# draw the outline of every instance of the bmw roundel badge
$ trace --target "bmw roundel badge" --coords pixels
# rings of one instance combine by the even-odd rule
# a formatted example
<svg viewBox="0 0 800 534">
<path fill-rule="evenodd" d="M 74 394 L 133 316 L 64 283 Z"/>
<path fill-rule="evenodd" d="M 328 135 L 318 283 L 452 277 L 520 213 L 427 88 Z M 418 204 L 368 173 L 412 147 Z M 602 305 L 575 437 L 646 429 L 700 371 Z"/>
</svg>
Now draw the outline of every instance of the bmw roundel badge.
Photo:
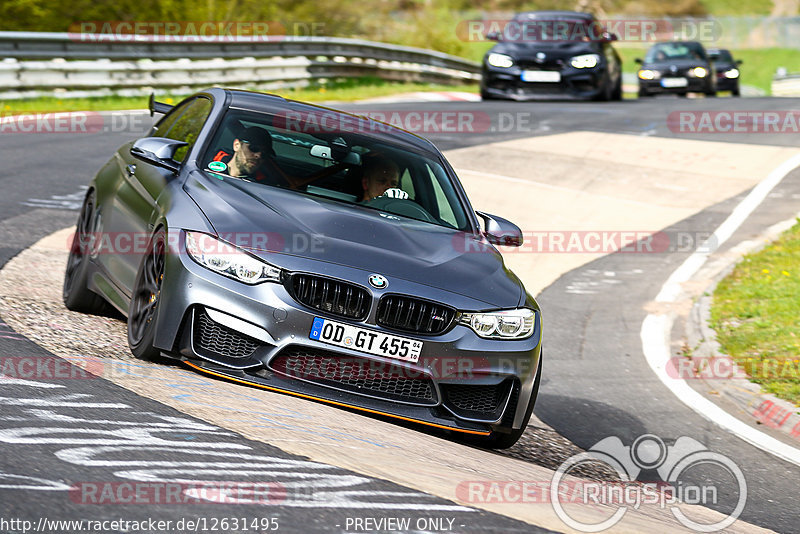
<svg viewBox="0 0 800 534">
<path fill-rule="evenodd" d="M 388 280 L 384 276 L 377 274 L 371 274 L 368 280 L 371 286 L 377 289 L 385 289 L 388 285 Z"/>
</svg>

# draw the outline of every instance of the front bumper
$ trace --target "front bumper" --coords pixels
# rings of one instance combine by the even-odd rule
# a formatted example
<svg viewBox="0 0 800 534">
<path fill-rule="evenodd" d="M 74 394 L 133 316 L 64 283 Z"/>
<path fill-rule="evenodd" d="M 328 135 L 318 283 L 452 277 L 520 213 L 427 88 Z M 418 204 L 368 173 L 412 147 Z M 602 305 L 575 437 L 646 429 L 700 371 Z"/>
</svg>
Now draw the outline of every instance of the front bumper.
<svg viewBox="0 0 800 534">
<path fill-rule="evenodd" d="M 409 334 L 377 325 L 377 305 L 381 292 L 375 289 L 367 319 L 358 322 L 312 309 L 296 301 L 284 285 L 272 282 L 249 286 L 204 269 L 182 253 L 167 256 L 165 279 L 158 312 L 155 346 L 169 356 L 179 358 L 198 371 L 266 389 L 459 432 L 480 435 L 520 428 L 531 397 L 541 348 L 541 320 L 537 311 L 534 334 L 525 340 L 507 341 L 481 339 L 468 327 L 456 325 L 437 335 Z M 326 344 L 309 338 L 313 321 L 317 316 L 424 342 L 419 361 L 411 363 Z M 402 280 L 392 280 L 392 293 L 416 295 L 461 309 L 482 309 L 469 299 Z M 353 269 L 353 280 L 366 279 L 368 272 Z"/>
<path fill-rule="evenodd" d="M 685 94 L 689 92 L 702 93 L 710 91 L 710 84 L 707 78 L 699 78 L 683 77 L 687 81 L 686 85 L 677 87 L 664 87 L 662 84 L 662 79 L 648 80 L 639 79 L 639 93 L 652 94 Z"/>
<path fill-rule="evenodd" d="M 717 78 L 716 87 L 718 91 L 732 91 L 738 89 L 739 85 L 739 78 L 729 78 L 722 76 Z"/>
<path fill-rule="evenodd" d="M 551 70 L 547 72 L 558 72 L 561 80 L 557 82 L 533 82 L 523 81 L 522 76 L 523 70 L 531 70 L 514 66 L 503 69 L 484 66 L 481 87 L 482 94 L 499 99 L 524 100 L 545 99 L 549 98 L 562 99 L 590 100 L 598 97 L 606 90 L 604 83 L 604 67 L 599 66 L 585 69 L 577 69 L 570 67 L 564 67 L 558 70 Z"/>
</svg>

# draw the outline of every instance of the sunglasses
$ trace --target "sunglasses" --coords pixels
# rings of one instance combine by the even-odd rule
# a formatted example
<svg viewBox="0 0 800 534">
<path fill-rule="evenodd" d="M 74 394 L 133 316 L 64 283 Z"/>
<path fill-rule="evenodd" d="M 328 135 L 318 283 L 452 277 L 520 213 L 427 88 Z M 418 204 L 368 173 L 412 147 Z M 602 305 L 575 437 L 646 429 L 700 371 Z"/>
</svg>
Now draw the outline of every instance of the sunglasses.
<svg viewBox="0 0 800 534">
<path fill-rule="evenodd" d="M 239 140 L 243 143 L 248 144 L 250 151 L 256 153 L 262 153 L 269 148 L 265 145 L 254 143 L 249 142 L 251 141 L 244 139 Z"/>
</svg>

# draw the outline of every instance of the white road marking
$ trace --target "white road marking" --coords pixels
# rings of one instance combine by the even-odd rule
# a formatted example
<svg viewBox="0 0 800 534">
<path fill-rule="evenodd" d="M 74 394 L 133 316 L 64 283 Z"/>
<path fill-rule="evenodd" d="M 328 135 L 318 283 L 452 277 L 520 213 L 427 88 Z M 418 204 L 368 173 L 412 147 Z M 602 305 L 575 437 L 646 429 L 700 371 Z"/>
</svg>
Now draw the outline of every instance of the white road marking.
<svg viewBox="0 0 800 534">
<path fill-rule="evenodd" d="M 682 379 L 670 376 L 667 372 L 667 366 L 670 359 L 670 337 L 675 313 L 661 315 L 649 314 L 643 322 L 640 334 L 645 357 L 652 370 L 663 384 L 682 402 L 701 416 L 762 450 L 793 464 L 800 466 L 800 450 L 774 438 L 760 431 L 731 415 L 693 389 Z M 701 246 L 676 269 L 664 284 L 656 298 L 657 302 L 669 303 L 677 301 L 682 291 L 682 284 L 690 279 L 705 263 L 710 255 L 731 236 L 782 179 L 800 165 L 800 153 L 778 166 L 739 203 L 730 215 Z"/>
<path fill-rule="evenodd" d="M 53 195 L 48 199 L 44 199 L 30 198 L 24 201 L 20 204 L 30 207 L 55 209 L 78 210 L 81 208 L 84 198 L 86 194 L 87 186 L 82 186 L 78 192 L 66 195 Z"/>
</svg>

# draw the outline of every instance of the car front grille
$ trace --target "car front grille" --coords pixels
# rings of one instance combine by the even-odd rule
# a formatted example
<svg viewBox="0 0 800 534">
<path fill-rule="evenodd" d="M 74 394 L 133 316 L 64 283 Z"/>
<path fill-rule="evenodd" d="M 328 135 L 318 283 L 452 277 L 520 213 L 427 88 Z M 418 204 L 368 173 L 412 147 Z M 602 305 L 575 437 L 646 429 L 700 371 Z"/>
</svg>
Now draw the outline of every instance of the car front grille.
<svg viewBox="0 0 800 534">
<path fill-rule="evenodd" d="M 449 408 L 461 416 L 482 419 L 497 419 L 505 405 L 513 384 L 511 380 L 506 380 L 495 385 L 458 384 L 452 384 L 442 385 L 445 401 Z"/>
<path fill-rule="evenodd" d="M 541 62 L 531 59 L 522 59 L 517 61 L 518 66 L 522 69 L 525 70 L 559 71 L 563 69 L 565 64 L 563 59 L 551 59 Z"/>
<path fill-rule="evenodd" d="M 290 275 L 287 287 L 294 299 L 308 307 L 346 318 L 361 320 L 365 319 L 369 311 L 371 301 L 369 291 L 359 286 L 338 280 L 301 273 Z"/>
<path fill-rule="evenodd" d="M 296 346 L 289 346 L 278 354 L 269 364 L 270 368 L 277 373 L 319 384 L 360 394 L 417 404 L 430 405 L 437 405 L 437 396 L 431 379 L 418 371 L 390 363 L 343 355 L 322 349 Z"/>
<path fill-rule="evenodd" d="M 200 355 L 221 356 L 232 358 L 245 358 L 253 354 L 259 346 L 258 342 L 214 321 L 203 311 L 198 311 L 195 315 L 195 322 L 193 330 L 193 342 L 195 351 Z"/>
<path fill-rule="evenodd" d="M 434 335 L 444 333 L 451 325 L 456 313 L 454 309 L 443 305 L 411 297 L 396 295 L 386 295 L 380 299 L 377 315 L 377 323 L 385 327 L 408 332 Z"/>
</svg>

